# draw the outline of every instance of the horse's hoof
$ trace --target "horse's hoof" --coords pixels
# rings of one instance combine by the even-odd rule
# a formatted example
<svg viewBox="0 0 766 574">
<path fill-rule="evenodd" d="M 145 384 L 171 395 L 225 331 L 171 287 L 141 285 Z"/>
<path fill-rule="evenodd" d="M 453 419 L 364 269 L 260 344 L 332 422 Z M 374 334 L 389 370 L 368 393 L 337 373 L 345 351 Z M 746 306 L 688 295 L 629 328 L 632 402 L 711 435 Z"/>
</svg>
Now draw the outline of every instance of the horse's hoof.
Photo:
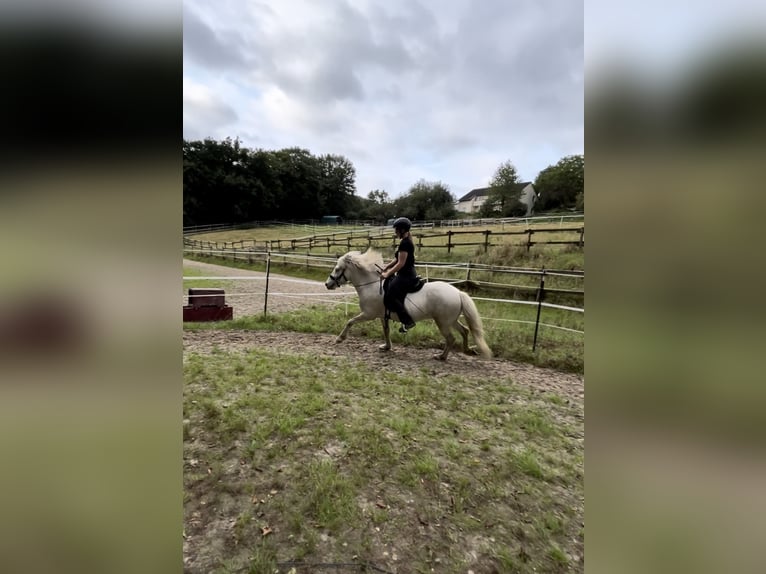
<svg viewBox="0 0 766 574">
<path fill-rule="evenodd" d="M 339 336 L 335 339 L 335 344 L 343 342 L 345 339 Z"/>
<path fill-rule="evenodd" d="M 442 354 L 435 354 L 437 355 L 433 355 L 433 358 L 437 360 L 444 361 L 446 361 L 447 358 L 448 357 Z"/>
<path fill-rule="evenodd" d="M 392 348 L 391 347 L 390 345 L 382 344 L 383 345 L 379 345 L 378 349 L 381 351 L 388 351 Z"/>
</svg>

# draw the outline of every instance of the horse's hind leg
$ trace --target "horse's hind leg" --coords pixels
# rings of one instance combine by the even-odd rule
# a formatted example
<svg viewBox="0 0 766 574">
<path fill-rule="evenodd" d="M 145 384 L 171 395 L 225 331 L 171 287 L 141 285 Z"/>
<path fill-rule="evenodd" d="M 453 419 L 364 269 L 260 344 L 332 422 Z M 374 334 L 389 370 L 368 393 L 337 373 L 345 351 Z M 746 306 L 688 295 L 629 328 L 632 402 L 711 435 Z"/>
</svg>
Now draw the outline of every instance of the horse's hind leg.
<svg viewBox="0 0 766 574">
<path fill-rule="evenodd" d="M 454 327 L 462 337 L 462 349 L 465 354 L 473 354 L 468 344 L 468 339 L 469 329 L 464 325 L 458 321 L 456 321 Z"/>
<path fill-rule="evenodd" d="M 451 326 L 437 323 L 438 328 L 444 337 L 446 341 L 445 346 L 443 352 L 434 356 L 434 358 L 441 360 L 446 360 L 451 349 L 454 345 L 456 341 L 451 331 Z"/>
</svg>

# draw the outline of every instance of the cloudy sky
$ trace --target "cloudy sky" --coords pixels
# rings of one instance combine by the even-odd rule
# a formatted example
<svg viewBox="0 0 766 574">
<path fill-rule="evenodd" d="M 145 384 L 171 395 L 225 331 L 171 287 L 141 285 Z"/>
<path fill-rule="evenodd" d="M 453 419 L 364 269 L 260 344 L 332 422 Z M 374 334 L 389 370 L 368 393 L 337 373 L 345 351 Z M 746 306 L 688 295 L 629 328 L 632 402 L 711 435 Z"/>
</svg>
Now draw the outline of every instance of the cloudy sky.
<svg viewBox="0 0 766 574">
<path fill-rule="evenodd" d="M 239 137 L 246 147 L 269 149 L 300 146 L 316 154 L 341 154 L 352 161 L 357 171 L 357 195 L 366 196 L 371 189 L 383 189 L 395 198 L 420 179 L 445 182 L 457 198 L 473 188 L 486 185 L 500 162 L 511 160 L 524 180 L 533 180 L 541 170 L 569 154 L 583 153 L 583 0 L 285 0 L 183 0 L 184 47 L 184 138 L 189 139 Z"/>
</svg>

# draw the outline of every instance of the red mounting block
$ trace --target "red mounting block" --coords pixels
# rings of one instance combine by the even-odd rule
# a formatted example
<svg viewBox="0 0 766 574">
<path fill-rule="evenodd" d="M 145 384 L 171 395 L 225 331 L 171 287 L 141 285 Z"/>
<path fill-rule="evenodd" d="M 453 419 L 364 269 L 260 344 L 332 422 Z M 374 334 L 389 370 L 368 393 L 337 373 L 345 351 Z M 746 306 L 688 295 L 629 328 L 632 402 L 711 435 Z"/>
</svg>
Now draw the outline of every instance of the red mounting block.
<svg viewBox="0 0 766 574">
<path fill-rule="evenodd" d="M 233 309 L 225 304 L 225 294 L 223 289 L 211 289 L 189 288 L 189 304 L 183 307 L 183 322 L 193 322 L 232 320 L 233 316 Z"/>
</svg>

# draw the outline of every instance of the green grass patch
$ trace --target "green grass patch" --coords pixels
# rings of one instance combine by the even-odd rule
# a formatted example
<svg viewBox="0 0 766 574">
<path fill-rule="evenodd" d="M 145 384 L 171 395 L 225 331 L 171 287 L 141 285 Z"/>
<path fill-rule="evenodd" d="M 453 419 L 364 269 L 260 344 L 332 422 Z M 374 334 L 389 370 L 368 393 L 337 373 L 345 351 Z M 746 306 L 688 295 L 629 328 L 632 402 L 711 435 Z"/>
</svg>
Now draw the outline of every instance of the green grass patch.
<svg viewBox="0 0 766 574">
<path fill-rule="evenodd" d="M 184 442 L 185 528 L 195 555 L 205 557 L 213 572 L 273 572 L 278 563 L 296 559 L 311 562 L 368 561 L 391 570 L 405 566 L 449 573 L 473 571 L 526 572 L 582 570 L 582 565 L 569 557 L 582 555 L 583 442 L 571 438 L 573 428 L 582 433 L 581 408 L 551 400 L 504 378 L 450 376 L 436 382 L 424 371 L 394 376 L 340 357 L 313 357 L 257 350 L 244 353 L 188 354 L 184 366 Z M 219 527 L 214 544 L 209 532 Z"/>
<path fill-rule="evenodd" d="M 229 289 L 233 284 L 231 281 L 206 279 L 183 279 L 183 287 L 185 291 L 191 288 L 218 288 Z M 183 273 L 184 277 L 199 277 L 210 276 L 210 273 L 199 269 L 185 266 L 183 268 Z"/>
</svg>

